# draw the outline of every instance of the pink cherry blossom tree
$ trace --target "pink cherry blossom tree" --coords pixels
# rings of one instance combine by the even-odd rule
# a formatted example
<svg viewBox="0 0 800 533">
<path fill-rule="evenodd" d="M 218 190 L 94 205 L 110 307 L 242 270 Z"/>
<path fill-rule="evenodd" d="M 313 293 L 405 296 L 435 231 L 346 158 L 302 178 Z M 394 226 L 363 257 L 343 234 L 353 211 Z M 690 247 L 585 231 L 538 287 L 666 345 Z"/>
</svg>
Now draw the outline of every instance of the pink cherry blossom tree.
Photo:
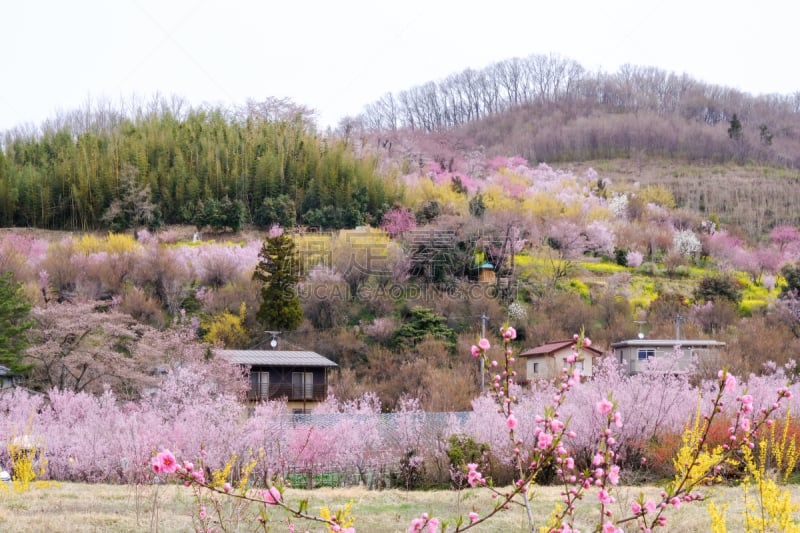
<svg viewBox="0 0 800 533">
<path fill-rule="evenodd" d="M 407 231 L 415 229 L 417 225 L 415 216 L 409 209 L 401 207 L 394 207 L 383 215 L 380 227 L 393 239 Z"/>
<path fill-rule="evenodd" d="M 782 225 L 784 226 L 777 226 L 771 230 L 769 236 L 771 241 L 781 252 L 785 251 L 789 251 L 796 254 L 800 245 L 800 231 L 797 227 Z"/>
</svg>

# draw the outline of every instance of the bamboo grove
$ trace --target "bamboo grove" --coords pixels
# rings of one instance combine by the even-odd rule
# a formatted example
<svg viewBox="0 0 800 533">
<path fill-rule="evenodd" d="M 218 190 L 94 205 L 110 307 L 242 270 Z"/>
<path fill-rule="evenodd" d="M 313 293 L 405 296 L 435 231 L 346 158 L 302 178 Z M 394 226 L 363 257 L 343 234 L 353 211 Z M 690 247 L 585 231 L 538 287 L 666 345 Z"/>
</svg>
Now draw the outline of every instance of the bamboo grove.
<svg viewBox="0 0 800 533">
<path fill-rule="evenodd" d="M 235 204 L 241 208 L 244 222 L 269 223 L 269 216 L 258 218 L 266 203 L 280 199 L 299 223 L 332 227 L 348 227 L 376 221 L 399 197 L 399 189 L 378 175 L 374 159 L 357 157 L 347 143 L 318 134 L 310 122 L 301 117 L 277 118 L 250 113 L 242 116 L 217 108 L 197 108 L 178 114 L 163 109 L 121 118 L 109 126 L 76 128 L 66 124 L 35 133 L 7 132 L 0 153 L 0 226 L 33 227 L 50 229 L 87 230 L 103 228 L 103 214 L 124 192 L 125 173 L 132 168 L 141 191 L 149 189 L 150 199 L 159 210 L 161 223 L 194 223 L 201 208 L 210 202 Z"/>
</svg>

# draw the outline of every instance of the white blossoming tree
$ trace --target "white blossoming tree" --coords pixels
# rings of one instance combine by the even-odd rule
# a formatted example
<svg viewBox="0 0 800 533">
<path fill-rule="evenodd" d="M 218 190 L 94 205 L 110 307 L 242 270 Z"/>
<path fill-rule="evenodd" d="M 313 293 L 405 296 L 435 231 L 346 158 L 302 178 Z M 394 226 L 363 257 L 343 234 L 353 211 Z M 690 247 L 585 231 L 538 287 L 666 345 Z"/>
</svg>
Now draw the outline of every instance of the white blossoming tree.
<svg viewBox="0 0 800 533">
<path fill-rule="evenodd" d="M 699 253 L 702 249 L 701 243 L 697 236 L 690 230 L 683 230 L 675 233 L 673 237 L 673 248 L 676 253 L 686 256 L 693 256 Z"/>
</svg>

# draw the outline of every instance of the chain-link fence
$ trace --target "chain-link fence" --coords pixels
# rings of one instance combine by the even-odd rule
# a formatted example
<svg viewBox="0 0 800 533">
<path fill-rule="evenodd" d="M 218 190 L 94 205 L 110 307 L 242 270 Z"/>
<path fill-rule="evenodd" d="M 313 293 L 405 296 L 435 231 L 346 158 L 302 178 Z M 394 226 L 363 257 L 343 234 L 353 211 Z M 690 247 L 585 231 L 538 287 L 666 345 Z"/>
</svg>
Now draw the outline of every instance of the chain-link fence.
<svg viewBox="0 0 800 533">
<path fill-rule="evenodd" d="M 452 434 L 461 432 L 469 416 L 468 412 L 433 413 L 413 412 L 408 413 L 352 414 L 343 413 L 278 415 L 270 417 L 256 443 L 265 455 L 267 469 L 259 473 L 266 476 L 278 474 L 293 486 L 304 488 L 333 487 L 360 485 L 370 488 L 402 487 L 413 488 L 421 485 L 449 482 L 449 465 L 446 454 L 448 437 Z"/>
</svg>

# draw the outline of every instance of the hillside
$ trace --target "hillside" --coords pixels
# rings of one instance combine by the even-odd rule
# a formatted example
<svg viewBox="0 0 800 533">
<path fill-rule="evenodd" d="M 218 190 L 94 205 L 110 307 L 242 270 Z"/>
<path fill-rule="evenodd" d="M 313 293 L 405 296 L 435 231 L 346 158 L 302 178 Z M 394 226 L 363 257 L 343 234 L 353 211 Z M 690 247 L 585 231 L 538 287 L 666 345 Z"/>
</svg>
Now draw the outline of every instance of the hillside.
<svg viewBox="0 0 800 533">
<path fill-rule="evenodd" d="M 468 351 L 486 315 L 492 332 L 507 321 L 517 327 L 520 343 L 527 347 L 584 331 L 600 346 L 635 335 L 641 327 L 652 335 L 671 336 L 679 314 L 685 334 L 728 342 L 727 364 L 738 372 L 761 372 L 768 359 L 783 364 L 800 348 L 797 296 L 782 289 L 800 287 L 793 270 L 800 258 L 800 173 L 796 170 L 800 127 L 791 97 L 752 97 L 658 72 L 637 70 L 608 75 L 592 86 L 589 75 L 577 68 L 572 84 L 555 83 L 546 95 L 531 79 L 492 102 L 483 101 L 484 88 L 465 98 L 477 105 L 452 111 L 453 99 L 421 107 L 419 90 L 403 94 L 392 123 L 374 106 L 336 132 L 319 133 L 302 109 L 268 101 L 238 109 L 159 107 L 130 114 L 75 114 L 86 120 L 46 124 L 39 132 L 9 132 L 0 151 L 0 224 L 11 228 L 0 235 L 0 267 L 21 284 L 39 316 L 32 346 L 45 346 L 46 326 L 73 328 L 74 305 L 86 310 L 89 334 L 113 353 L 115 343 L 96 329 L 107 318 L 118 328 L 147 327 L 141 360 L 129 368 L 137 385 L 124 391 L 135 397 L 151 380 L 144 367 L 168 362 L 171 356 L 151 351 L 176 327 L 188 327 L 204 341 L 236 348 L 258 345 L 266 340 L 256 314 L 263 302 L 252 274 L 266 230 L 276 224 L 290 230 L 301 255 L 299 293 L 304 320 L 297 331 L 283 333 L 282 342 L 319 351 L 340 364 L 335 391 L 344 399 L 375 391 L 387 407 L 412 394 L 429 410 L 467 409 L 479 382 Z M 450 85 L 427 85 L 433 95 L 464 81 L 456 76 Z M 115 379 L 98 377 L 94 387 L 120 386 Z M 654 97 L 661 79 L 671 96 Z M 491 264 L 487 284 L 478 267 Z M 32 388 L 47 388 L 42 373 Z M 490 87 L 493 79 L 488 71 L 479 74 Z"/>
<path fill-rule="evenodd" d="M 406 152 L 403 157 L 430 159 L 446 164 L 456 159 L 518 155 L 533 164 L 543 162 L 558 168 L 594 169 L 613 182 L 665 185 L 672 191 L 678 206 L 737 227 L 731 230 L 755 241 L 777 225 L 797 225 L 797 186 L 800 181 L 800 115 L 797 95 L 753 95 L 696 80 L 686 75 L 646 66 L 626 65 L 615 73 L 593 72 L 567 57 L 537 55 L 503 60 L 479 70 L 468 69 L 385 97 L 368 105 L 347 127 L 362 133 L 379 146 Z"/>
<path fill-rule="evenodd" d="M 298 233 L 292 236 L 300 254 L 300 304 L 305 318 L 298 331 L 282 333 L 281 343 L 326 354 L 342 367 L 334 382 L 338 396 L 347 399 L 372 390 L 390 407 L 407 393 L 419 397 L 426 409 L 464 410 L 474 395 L 478 381 L 469 350 L 486 315 L 491 332 L 507 321 L 517 328 L 520 346 L 532 346 L 584 330 L 599 347 L 636 335 L 641 323 L 650 336 L 672 336 L 677 315 L 684 316 L 684 335 L 728 342 L 727 364 L 739 372 L 759 372 L 768 359 L 783 364 L 800 345 L 793 298 L 781 298 L 781 287 L 793 281 L 781 275 L 800 258 L 800 230 L 781 225 L 757 242 L 737 238 L 735 226 L 715 223 L 688 209 L 675 209 L 676 199 L 661 183 L 630 182 L 626 161 L 607 162 L 617 173 L 601 173 L 583 163 L 557 168 L 544 165 L 531 166 L 521 158 L 453 159 L 443 166 L 434 157 L 415 168 L 406 156 L 384 161 L 383 171 L 402 185 L 404 205 L 396 205 L 383 216 L 382 228 Z M 260 288 L 251 275 L 265 234 L 257 230 L 212 232 L 184 226 L 123 234 L 54 234 L 14 230 L 4 232 L 0 248 L 3 268 L 24 285 L 26 293 L 57 327 L 93 331 L 114 310 L 113 323 L 123 326 L 132 318 L 148 327 L 153 340 L 176 325 L 192 325 L 203 340 L 231 347 L 247 347 L 264 343 L 263 325 L 256 320 Z M 482 283 L 476 266 L 491 262 L 496 282 Z M 74 305 L 90 305 L 80 309 L 89 326 L 70 322 Z M 150 379 L 141 367 L 131 375 L 144 386 Z M 152 348 L 137 345 L 131 351 L 152 354 Z M 114 384 L 103 378 L 94 387 Z M 113 336 L 107 346 L 113 353 Z"/>
<path fill-rule="evenodd" d="M 729 230 L 751 240 L 760 241 L 772 228 L 783 225 L 800 226 L 800 214 L 796 208 L 800 203 L 800 172 L 784 168 L 755 164 L 704 164 L 654 158 L 640 158 L 639 160 L 623 159 L 596 160 L 578 163 L 566 163 L 565 166 L 578 172 L 587 168 L 593 168 L 614 183 L 644 186 L 664 186 L 674 194 L 676 207 L 716 219 Z"/>
<path fill-rule="evenodd" d="M 483 148 L 491 154 L 517 154 L 533 161 L 557 162 L 646 155 L 713 162 L 756 160 L 793 168 L 798 166 L 800 131 L 799 95 L 751 95 L 729 88 L 698 81 L 687 75 L 645 66 L 625 65 L 614 73 L 589 71 L 574 60 L 553 55 L 534 54 L 526 57 L 503 60 L 479 70 L 468 69 L 395 94 L 389 93 L 369 105 L 348 126 L 381 133 L 405 130 L 433 133 L 457 133 L 465 140 Z"/>
</svg>

